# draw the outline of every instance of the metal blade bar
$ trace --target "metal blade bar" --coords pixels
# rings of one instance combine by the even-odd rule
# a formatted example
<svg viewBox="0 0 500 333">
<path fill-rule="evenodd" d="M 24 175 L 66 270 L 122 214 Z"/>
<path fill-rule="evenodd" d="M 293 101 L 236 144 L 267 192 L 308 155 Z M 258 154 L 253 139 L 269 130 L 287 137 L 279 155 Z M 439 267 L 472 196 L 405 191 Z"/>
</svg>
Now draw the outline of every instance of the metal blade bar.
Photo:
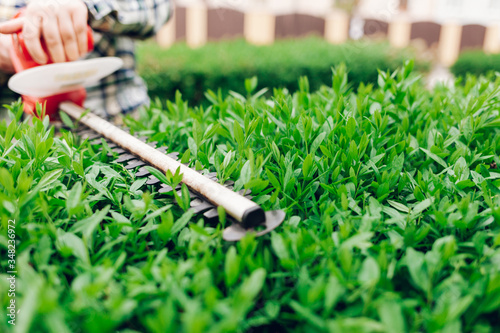
<svg viewBox="0 0 500 333">
<path fill-rule="evenodd" d="M 122 147 L 164 173 L 168 171 L 174 174 L 179 167 L 183 177 L 182 182 L 186 184 L 191 190 L 200 194 L 210 202 L 216 206 L 222 206 L 230 217 L 242 224 L 242 228 L 252 228 L 266 222 L 266 215 L 260 206 L 248 199 L 203 176 L 194 170 L 160 152 L 140 140 L 103 119 L 91 113 L 84 114 L 86 110 L 70 102 L 65 102 L 60 105 L 61 110 L 98 133 Z"/>
</svg>

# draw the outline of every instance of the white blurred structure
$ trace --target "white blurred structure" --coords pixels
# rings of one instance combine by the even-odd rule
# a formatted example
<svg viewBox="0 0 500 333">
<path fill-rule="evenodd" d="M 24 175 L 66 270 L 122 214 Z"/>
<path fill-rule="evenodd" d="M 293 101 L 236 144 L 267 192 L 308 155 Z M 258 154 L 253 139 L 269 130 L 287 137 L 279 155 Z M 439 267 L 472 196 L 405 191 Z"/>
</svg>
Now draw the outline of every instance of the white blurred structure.
<svg viewBox="0 0 500 333">
<path fill-rule="evenodd" d="M 177 4 L 183 6 L 191 6 L 195 4 L 205 4 L 213 8 L 224 7 L 246 12 L 260 10 L 277 15 L 296 13 L 301 13 L 319 16 L 326 16 L 336 5 L 341 6 L 347 3 L 358 4 L 354 12 L 364 18 L 371 18 L 383 21 L 392 21 L 397 15 L 405 15 L 412 21 L 429 21 L 440 23 L 454 21 L 460 24 L 478 24 L 487 25 L 500 20 L 500 0 L 175 0 Z"/>
<path fill-rule="evenodd" d="M 363 17 L 386 21 L 390 21 L 399 15 L 405 15 L 410 20 L 414 22 L 421 21 L 428 21 L 435 22 L 440 24 L 452 21 L 462 25 L 471 24 L 475 24 L 488 25 L 500 21 L 500 0 L 360 0 L 357 13 Z"/>
<path fill-rule="evenodd" d="M 192 48 L 204 45 L 207 41 L 244 36 L 248 42 L 261 45 L 273 43 L 276 39 L 295 38 L 312 34 L 323 36 L 329 43 L 340 44 L 349 40 L 362 38 L 387 39 L 392 46 L 399 48 L 416 45 L 424 52 L 430 51 L 443 67 L 454 63 L 462 51 L 469 49 L 481 49 L 489 53 L 500 53 L 500 0 L 173 0 L 178 7 L 177 14 L 159 35 L 158 39 L 163 46 L 167 46 L 178 40 L 185 40 Z"/>
<path fill-rule="evenodd" d="M 260 10 L 276 15 L 283 15 L 295 13 L 301 13 L 319 16 L 323 16 L 334 8 L 335 0 L 175 0 L 176 4 L 183 6 L 186 6 L 196 4 L 206 4 L 213 8 L 228 8 L 245 12 Z"/>
</svg>

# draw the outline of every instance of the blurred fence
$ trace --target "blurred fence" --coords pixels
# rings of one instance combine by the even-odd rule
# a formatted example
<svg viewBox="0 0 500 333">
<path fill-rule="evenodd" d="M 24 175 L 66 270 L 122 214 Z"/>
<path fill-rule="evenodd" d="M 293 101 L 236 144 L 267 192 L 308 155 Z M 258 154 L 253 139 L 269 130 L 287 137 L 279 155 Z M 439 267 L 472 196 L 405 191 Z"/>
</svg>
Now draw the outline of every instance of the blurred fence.
<svg viewBox="0 0 500 333">
<path fill-rule="evenodd" d="M 244 12 L 229 8 L 212 8 L 198 4 L 185 7 L 177 6 L 173 19 L 161 30 L 157 37 L 158 44 L 167 47 L 174 42 L 184 40 L 192 47 L 199 47 L 210 41 L 242 37 L 252 44 L 272 44 L 276 39 L 297 37 L 314 34 L 322 36 L 328 41 L 335 44 L 343 43 L 349 39 L 349 33 L 355 21 L 347 12 L 333 8 L 320 16 L 300 13 L 290 13 L 279 15 L 262 11 L 250 11 Z M 423 50 L 432 51 L 439 62 L 447 66 L 452 64 L 457 58 L 460 52 L 467 49 L 482 49 L 489 53 L 500 52 L 500 29 L 498 25 L 485 26 L 476 24 L 462 25 L 457 23 L 415 22 L 402 16 L 393 18 L 389 22 L 375 19 L 357 19 L 362 25 L 362 34 L 364 38 L 377 39 L 387 39 L 394 47 L 404 47 L 414 44 L 419 46 Z"/>
</svg>

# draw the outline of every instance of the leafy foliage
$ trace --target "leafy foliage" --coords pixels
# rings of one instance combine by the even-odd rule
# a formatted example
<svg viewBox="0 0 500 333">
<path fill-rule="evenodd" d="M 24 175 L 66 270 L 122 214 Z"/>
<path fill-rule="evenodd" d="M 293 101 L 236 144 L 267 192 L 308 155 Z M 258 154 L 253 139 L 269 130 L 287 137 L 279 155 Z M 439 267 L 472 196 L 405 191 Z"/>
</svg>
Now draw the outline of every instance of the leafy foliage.
<svg viewBox="0 0 500 333">
<path fill-rule="evenodd" d="M 226 96 L 208 91 L 209 107 L 189 107 L 179 94 L 163 108 L 157 104 L 142 112 L 139 120 L 126 119 L 132 131 L 169 146 L 194 168 L 216 170 L 220 179 L 233 179 L 237 188 L 252 189 L 256 201 L 267 210 L 281 208 L 288 214 L 284 225 L 271 234 L 256 240 L 251 234 L 238 243 L 224 243 L 221 238 L 222 224 L 209 226 L 175 203 L 183 198 L 163 197 L 121 167 L 108 161 L 106 148 L 101 152 L 86 142 L 78 143 L 70 131 L 55 137 L 47 122 L 0 124 L 0 204 L 3 231 L 8 219 L 17 219 L 18 300 L 21 306 L 18 331 L 79 332 L 109 331 L 194 332 L 258 331 L 337 332 L 494 332 L 500 330 L 500 175 L 498 171 L 500 144 L 500 81 L 471 78 L 464 85 L 427 91 L 412 71 L 412 62 L 393 73 L 379 72 L 378 87 L 361 84 L 354 94 L 347 80 L 346 67 L 340 66 L 334 71 L 332 85 L 311 94 L 307 78 L 300 79 L 297 93 L 275 88 L 271 99 L 259 97 L 254 79 L 246 81 L 247 93 Z M 5 317 L 7 281 L 0 278 L 1 315 Z M 4 231 L 0 237 L 2 268 L 6 263 L 6 237 Z M 167 174 L 165 181 L 175 184 L 177 175 Z M 1 331 L 9 329 L 2 320 Z"/>
<path fill-rule="evenodd" d="M 301 76 L 308 76 L 311 91 L 316 91 L 322 85 L 331 85 L 331 67 L 344 63 L 349 67 L 349 81 L 356 86 L 360 83 L 376 83 L 378 74 L 376 69 L 393 70 L 403 64 L 403 59 L 415 56 L 411 51 L 391 49 L 388 44 L 369 42 L 352 42 L 341 45 L 333 45 L 318 37 L 311 37 L 306 39 L 277 41 L 271 46 L 257 46 L 248 44 L 242 40 L 211 43 L 194 50 L 183 44 L 176 44 L 168 49 L 162 49 L 157 44 L 147 43 L 139 44 L 137 49 L 138 69 L 148 86 L 151 96 L 163 99 L 174 99 L 176 90 L 182 91 L 184 99 L 197 105 L 204 101 L 204 92 L 209 89 L 221 89 L 225 95 L 230 89 L 241 93 L 245 91 L 243 83 L 245 78 L 256 76 L 260 79 L 258 89 L 267 88 L 285 88 L 295 92 L 298 88 L 297 79 Z M 423 70 L 427 69 L 428 63 L 418 62 L 419 69 Z"/>
<path fill-rule="evenodd" d="M 488 54 L 481 51 L 478 50 L 474 51 L 468 51 L 461 54 L 458 59 L 455 63 L 450 69 L 453 74 L 458 77 L 465 77 L 467 74 L 472 75 L 485 75 L 500 71 L 500 54 Z"/>
</svg>

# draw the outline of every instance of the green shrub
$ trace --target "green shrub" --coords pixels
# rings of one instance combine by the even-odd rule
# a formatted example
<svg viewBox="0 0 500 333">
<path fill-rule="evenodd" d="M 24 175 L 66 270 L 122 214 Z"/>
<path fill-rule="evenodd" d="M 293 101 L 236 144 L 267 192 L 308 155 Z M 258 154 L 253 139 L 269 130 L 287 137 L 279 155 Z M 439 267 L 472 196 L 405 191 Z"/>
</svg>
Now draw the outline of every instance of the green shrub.
<svg viewBox="0 0 500 333">
<path fill-rule="evenodd" d="M 500 71 L 500 54 L 487 54 L 482 51 L 469 51 L 461 54 L 458 59 L 455 63 L 450 69 L 453 74 L 457 77 L 464 77 L 468 74 L 477 75 L 486 75 L 496 71 Z"/>
<path fill-rule="evenodd" d="M 500 118 L 499 79 L 495 82 L 469 77 L 466 85 L 427 91 L 411 72 L 410 64 L 393 75 L 381 74 L 376 87 L 361 85 L 356 92 L 349 88 L 344 67 L 337 68 L 331 86 L 312 93 L 306 79 L 301 79 L 297 93 L 275 89 L 272 98 L 255 97 L 254 82 L 248 81 L 245 95 L 225 98 L 209 93 L 211 108 L 191 108 L 180 98 L 142 111 L 138 120 L 125 120 L 135 134 L 146 135 L 191 159 L 190 166 L 217 172 L 219 178 L 232 178 L 237 188 L 252 188 L 254 199 L 266 209 L 283 209 L 287 215 L 284 225 L 262 238 L 247 237 L 237 243 L 224 243 L 220 224 L 211 225 L 176 205 L 174 197 L 160 194 L 107 156 L 107 149 L 78 142 L 69 131 L 56 136 L 46 121 L 0 123 L 0 278 L 0 332 L 9 332 L 13 327 L 5 323 L 9 285 L 5 273 L 9 268 L 7 220 L 15 220 L 18 321 L 15 332 L 457 332 L 500 332 L 500 301 Z M 22 113 L 21 105 L 12 108 Z"/>
<path fill-rule="evenodd" d="M 245 78 L 257 76 L 259 80 L 259 88 L 276 88 L 283 87 L 293 91 L 298 90 L 297 77 L 308 76 L 312 92 L 316 90 L 322 85 L 331 83 L 331 67 L 345 62 L 349 72 L 349 81 L 355 88 L 361 83 L 375 83 L 377 79 L 377 69 L 392 70 L 403 63 L 403 59 L 413 55 L 408 50 L 396 51 L 385 44 L 364 42 L 352 42 L 341 45 L 332 45 L 319 38 L 307 38 L 298 40 L 286 40 L 278 41 L 270 46 L 256 46 L 248 44 L 242 40 L 211 43 L 198 49 L 190 49 L 184 44 L 176 44 L 169 49 L 163 49 L 152 43 L 139 44 L 137 52 L 139 73 L 147 82 L 151 96 L 166 99 L 174 99 L 176 89 L 182 92 L 184 98 L 197 106 L 203 99 L 205 90 L 220 88 L 225 95 L 230 89 L 240 93 L 244 91 L 243 82 Z M 426 68 L 426 64 L 419 63 L 420 68 Z"/>
</svg>

